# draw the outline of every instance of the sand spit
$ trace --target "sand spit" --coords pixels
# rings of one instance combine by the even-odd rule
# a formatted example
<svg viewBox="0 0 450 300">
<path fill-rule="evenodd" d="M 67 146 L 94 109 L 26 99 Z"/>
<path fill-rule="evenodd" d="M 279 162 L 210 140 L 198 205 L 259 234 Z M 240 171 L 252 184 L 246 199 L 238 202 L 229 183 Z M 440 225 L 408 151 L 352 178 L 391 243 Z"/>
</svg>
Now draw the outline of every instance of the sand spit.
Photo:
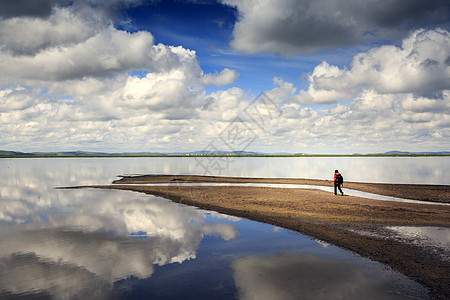
<svg viewBox="0 0 450 300">
<path fill-rule="evenodd" d="M 173 175 L 148 175 L 144 176 L 123 176 L 112 185 L 104 186 L 88 186 L 97 188 L 128 190 L 156 195 L 177 202 L 287 228 L 352 251 L 361 255 L 388 265 L 428 287 L 433 298 L 438 299 L 450 299 L 450 257 L 449 249 L 444 250 L 409 242 L 389 236 L 388 226 L 429 226 L 450 227 L 450 206 L 420 204 L 373 200 L 351 196 L 336 196 L 332 193 L 316 190 L 227 186 L 184 186 L 180 185 L 162 186 L 128 185 L 130 184 L 182 182 L 273 183 L 321 185 L 332 186 L 332 181 L 303 179 L 252 178 Z M 417 185 L 362 183 L 349 182 L 344 184 L 344 193 L 346 188 L 395 197 L 417 200 L 450 203 L 450 185 Z"/>
<path fill-rule="evenodd" d="M 333 186 L 332 181 L 328 180 L 293 178 L 258 178 L 236 177 L 206 176 L 182 175 L 139 175 L 137 176 L 118 176 L 122 178 L 113 182 L 115 184 L 129 184 L 152 183 L 199 182 L 224 183 L 265 183 L 288 184 L 321 185 L 322 186 Z M 409 184 L 366 183 L 356 182 L 345 182 L 343 188 L 353 189 L 365 192 L 388 196 L 415 200 L 450 203 L 450 185 L 431 185 Z"/>
</svg>

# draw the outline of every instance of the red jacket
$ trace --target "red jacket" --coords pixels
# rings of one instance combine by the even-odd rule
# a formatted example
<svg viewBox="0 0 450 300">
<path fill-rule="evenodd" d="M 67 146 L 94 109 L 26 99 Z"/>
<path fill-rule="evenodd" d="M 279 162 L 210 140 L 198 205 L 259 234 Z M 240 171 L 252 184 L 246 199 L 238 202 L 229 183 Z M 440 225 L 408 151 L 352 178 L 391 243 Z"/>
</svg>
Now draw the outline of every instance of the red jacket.
<svg viewBox="0 0 450 300">
<path fill-rule="evenodd" d="M 336 178 L 338 174 L 341 174 L 339 173 L 335 173 L 334 176 L 334 181 L 333 179 L 334 184 L 338 184 L 337 179 Z"/>
</svg>

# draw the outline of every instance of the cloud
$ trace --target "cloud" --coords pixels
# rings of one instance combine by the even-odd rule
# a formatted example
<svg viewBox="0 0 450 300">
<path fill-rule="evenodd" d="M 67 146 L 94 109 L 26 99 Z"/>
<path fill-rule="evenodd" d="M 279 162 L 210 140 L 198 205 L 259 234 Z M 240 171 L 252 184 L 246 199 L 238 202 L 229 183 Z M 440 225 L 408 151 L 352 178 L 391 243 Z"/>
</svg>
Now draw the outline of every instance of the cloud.
<svg viewBox="0 0 450 300">
<path fill-rule="evenodd" d="M 37 45 L 46 47 L 40 50 L 34 55 L 15 55 L 10 52 L 4 52 L 0 60 L 0 66 L 4 71 L 0 79 L 3 84 L 11 82 L 14 78 L 21 83 L 27 80 L 52 81 L 59 81 L 89 77 L 113 75 L 118 72 L 124 72 L 142 68 L 152 70 L 161 68 L 166 69 L 170 68 L 170 63 L 176 63 L 177 53 L 153 44 L 153 37 L 148 32 L 138 32 L 131 34 L 110 27 L 81 42 L 73 41 L 68 45 L 60 44 L 49 47 L 42 45 Z"/>
<path fill-rule="evenodd" d="M 38 17 L 42 18 L 47 17 L 50 15 L 55 4 L 60 3 L 67 3 L 70 1 L 50 0 L 46 0 L 37 2 L 32 0 L 20 0 L 16 1 L 12 0 L 7 0 L 0 2 L 0 16 L 5 18 L 20 17 L 26 16 L 29 17 Z"/>
<path fill-rule="evenodd" d="M 448 22 L 448 6 L 437 0 L 423 2 L 419 0 L 405 2 L 400 0 L 393 0 L 380 2 L 374 0 L 362 2 L 356 0 L 348 1 L 339 1 L 321 0 L 317 1 L 305 0 L 290 0 L 281 2 L 274 0 L 265 1 L 253 0 L 249 1 L 237 0 L 223 0 L 222 3 L 235 7 L 239 14 L 238 20 L 234 26 L 233 34 L 232 47 L 245 53 L 269 52 L 284 55 L 292 55 L 300 53 L 308 53 L 320 50 L 350 45 L 372 39 L 386 39 L 400 34 L 404 35 L 411 26 L 417 27 L 426 25 L 430 23 Z"/>
<path fill-rule="evenodd" d="M 96 30 L 106 25 L 97 23 L 89 23 L 73 14 L 69 9 L 59 9 L 46 19 L 27 17 L 6 19 L 0 22 L 0 49 L 13 57 L 21 55 L 35 55 L 42 51 L 56 47 L 68 47 L 84 41 L 96 34 Z"/>
<path fill-rule="evenodd" d="M 423 97 L 413 97 L 410 93 L 401 104 L 402 108 L 406 111 L 417 113 L 429 112 L 434 113 L 450 112 L 450 105 L 449 101 L 446 101 L 448 92 L 447 91 L 442 99 L 430 99 Z"/>
<path fill-rule="evenodd" d="M 233 70 L 226 68 L 219 73 L 209 74 L 204 74 L 202 82 L 206 85 L 211 85 L 220 86 L 232 84 L 239 76 L 239 73 L 234 70 Z"/>
<path fill-rule="evenodd" d="M 34 106 L 34 105 L 38 104 L 38 100 L 36 96 L 28 90 L 24 88 L 18 88 L 14 89 L 10 88 L 5 88 L 7 89 L 0 90 L 0 99 L 3 99 L 0 103 L 0 113 L 3 112 L 3 113 L 12 110 L 16 110 L 20 111 Z"/>
<path fill-rule="evenodd" d="M 375 89 L 381 93 L 413 93 L 444 90 L 450 88 L 450 70 L 449 66 L 446 62 L 449 56 L 450 46 L 450 33 L 446 30 L 438 28 L 434 30 L 417 30 L 404 40 L 401 47 L 390 46 L 386 46 L 375 48 L 368 52 L 359 54 L 354 57 L 351 70 L 346 74 L 353 79 L 353 85 L 372 85 Z"/>
<path fill-rule="evenodd" d="M 54 10 L 62 7 L 69 8 L 78 14 L 92 15 L 93 11 L 96 10 L 97 21 L 114 18 L 122 8 L 138 5 L 143 3 L 143 0 L 112 0 L 108 1 L 96 0 L 42 0 L 38 2 L 31 0 L 5 0 L 0 3 L 0 17 L 3 18 L 28 17 L 46 19 L 53 13 Z"/>
<path fill-rule="evenodd" d="M 208 102 L 205 103 L 201 110 L 200 115 L 204 120 L 229 121 L 233 119 L 244 109 L 247 104 L 246 99 L 247 99 L 247 95 L 242 89 L 234 87 L 226 90 L 213 92 L 208 95 Z"/>
<path fill-rule="evenodd" d="M 292 83 L 286 82 L 281 78 L 277 77 L 273 77 L 273 82 L 275 86 L 272 90 L 266 92 L 266 94 L 270 99 L 274 99 L 278 101 L 279 102 L 284 102 L 289 103 L 291 102 L 289 98 L 289 96 L 295 93 L 296 89 Z"/>
<path fill-rule="evenodd" d="M 333 103 L 343 99 L 349 99 L 364 89 L 372 89 L 379 93 L 385 94 L 406 93 L 417 93 L 433 95 L 439 95 L 444 90 L 450 89 L 450 68 L 447 62 L 450 51 L 450 32 L 439 28 L 434 30 L 417 30 L 404 39 L 401 47 L 389 45 L 373 48 L 366 52 L 357 54 L 353 59 L 350 69 L 330 65 L 324 62 L 317 66 L 308 77 L 309 85 L 308 90 L 299 92 L 298 101 L 305 103 Z"/>
</svg>

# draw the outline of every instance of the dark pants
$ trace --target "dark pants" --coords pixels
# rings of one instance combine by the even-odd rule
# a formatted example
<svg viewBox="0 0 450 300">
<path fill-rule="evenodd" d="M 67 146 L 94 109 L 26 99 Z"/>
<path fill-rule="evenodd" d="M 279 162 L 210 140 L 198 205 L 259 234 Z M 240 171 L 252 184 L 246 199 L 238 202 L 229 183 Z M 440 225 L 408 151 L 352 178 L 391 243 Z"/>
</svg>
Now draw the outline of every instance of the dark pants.
<svg viewBox="0 0 450 300">
<path fill-rule="evenodd" d="M 335 183 L 334 186 L 334 194 L 337 195 L 337 190 L 338 188 L 341 194 L 342 196 L 343 194 L 343 192 L 339 183 Z"/>
</svg>

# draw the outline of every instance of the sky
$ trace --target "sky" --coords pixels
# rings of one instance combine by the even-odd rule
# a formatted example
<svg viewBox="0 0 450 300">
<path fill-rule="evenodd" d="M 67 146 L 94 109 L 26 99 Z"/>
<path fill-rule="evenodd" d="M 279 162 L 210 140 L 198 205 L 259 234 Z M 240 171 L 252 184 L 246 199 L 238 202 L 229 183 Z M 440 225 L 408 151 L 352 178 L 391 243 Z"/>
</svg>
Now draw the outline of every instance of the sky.
<svg viewBox="0 0 450 300">
<path fill-rule="evenodd" d="M 182 152 L 208 150 L 278 153 L 321 153 L 326 154 L 375 153 L 393 150 L 408 151 L 450 151 L 450 2 L 445 0 L 209 0 L 10 0 L 2 0 L 0 7 L 0 149 L 26 152 L 79 150 L 105 152 Z"/>
</svg>

